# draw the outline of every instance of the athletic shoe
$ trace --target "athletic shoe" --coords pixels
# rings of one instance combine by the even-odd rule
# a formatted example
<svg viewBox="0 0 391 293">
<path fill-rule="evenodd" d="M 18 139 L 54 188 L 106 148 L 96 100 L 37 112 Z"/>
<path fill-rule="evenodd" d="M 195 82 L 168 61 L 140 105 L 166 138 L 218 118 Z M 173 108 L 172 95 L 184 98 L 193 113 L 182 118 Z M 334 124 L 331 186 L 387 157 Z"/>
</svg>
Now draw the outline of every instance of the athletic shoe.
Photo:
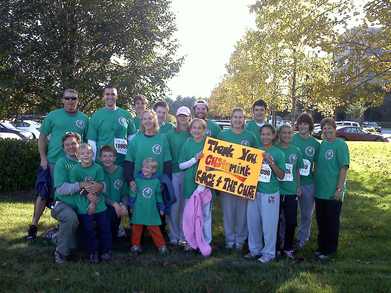
<svg viewBox="0 0 391 293">
<path fill-rule="evenodd" d="M 260 261 L 260 262 L 265 264 L 271 262 L 274 258 L 269 256 L 263 255 L 257 260 Z"/>
<path fill-rule="evenodd" d="M 186 252 L 190 252 L 194 250 L 190 245 L 186 243 L 186 245 L 184 247 L 184 251 Z"/>
<path fill-rule="evenodd" d="M 106 262 L 108 262 L 112 260 L 112 254 L 110 250 L 109 252 L 103 253 L 101 256 L 101 261 Z"/>
<path fill-rule="evenodd" d="M 238 252 L 242 252 L 243 250 L 243 244 L 235 244 L 235 250 Z"/>
<path fill-rule="evenodd" d="M 28 231 L 28 233 L 26 237 L 26 240 L 31 241 L 31 240 L 35 240 L 37 236 L 37 226 L 33 225 L 30 225 Z"/>
<path fill-rule="evenodd" d="M 295 255 L 294 250 L 284 250 L 283 252 L 286 257 L 290 259 L 295 259 Z"/>
<path fill-rule="evenodd" d="M 93 253 L 89 255 L 89 260 L 90 264 L 98 264 L 99 262 L 99 258 L 97 253 Z"/>
<path fill-rule="evenodd" d="M 318 250 L 316 250 L 314 254 L 316 256 L 314 257 L 318 257 L 323 254 Z"/>
<path fill-rule="evenodd" d="M 125 238 L 126 236 L 126 232 L 124 227 L 123 226 L 119 226 L 117 234 L 118 239 L 119 238 Z"/>
<path fill-rule="evenodd" d="M 248 260 L 255 260 L 260 258 L 262 256 L 260 255 L 254 255 L 250 253 L 249 253 L 245 255 L 244 254 L 244 258 Z"/>
<path fill-rule="evenodd" d="M 166 246 L 164 246 L 166 245 L 162 246 L 158 249 L 159 253 L 161 256 L 165 256 L 168 255 L 168 250 Z"/>
<path fill-rule="evenodd" d="M 67 261 L 66 258 L 66 257 L 56 250 L 55 249 L 54 256 L 54 262 L 57 264 L 63 264 Z"/>
<path fill-rule="evenodd" d="M 330 257 L 329 256 L 324 254 L 321 254 L 316 257 L 321 261 L 326 261 L 330 259 Z"/>
<path fill-rule="evenodd" d="M 131 253 L 136 256 L 140 254 L 142 251 L 140 246 L 134 245 L 131 247 Z"/>
</svg>

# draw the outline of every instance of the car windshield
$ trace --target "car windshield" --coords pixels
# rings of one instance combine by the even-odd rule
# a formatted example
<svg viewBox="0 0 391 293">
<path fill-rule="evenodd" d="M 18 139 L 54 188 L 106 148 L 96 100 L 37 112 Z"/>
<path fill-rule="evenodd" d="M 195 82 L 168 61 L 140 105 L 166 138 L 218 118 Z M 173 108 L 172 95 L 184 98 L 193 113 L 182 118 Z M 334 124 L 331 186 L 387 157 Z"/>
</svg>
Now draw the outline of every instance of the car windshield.
<svg viewBox="0 0 391 293">
<path fill-rule="evenodd" d="M 16 130 L 17 130 L 14 125 L 13 125 L 8 121 L 1 121 L 1 124 L 5 127 L 9 129 Z"/>
</svg>

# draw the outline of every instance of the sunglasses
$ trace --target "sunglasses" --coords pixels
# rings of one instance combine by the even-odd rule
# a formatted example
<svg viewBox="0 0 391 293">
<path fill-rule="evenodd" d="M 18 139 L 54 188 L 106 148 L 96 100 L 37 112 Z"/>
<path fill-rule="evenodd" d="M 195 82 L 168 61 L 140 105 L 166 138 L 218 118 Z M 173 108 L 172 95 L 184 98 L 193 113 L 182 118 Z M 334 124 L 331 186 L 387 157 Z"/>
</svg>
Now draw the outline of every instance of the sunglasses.
<svg viewBox="0 0 391 293">
<path fill-rule="evenodd" d="M 74 101 L 78 99 L 79 98 L 75 97 L 64 96 L 63 99 L 69 101 L 70 100 Z"/>
</svg>

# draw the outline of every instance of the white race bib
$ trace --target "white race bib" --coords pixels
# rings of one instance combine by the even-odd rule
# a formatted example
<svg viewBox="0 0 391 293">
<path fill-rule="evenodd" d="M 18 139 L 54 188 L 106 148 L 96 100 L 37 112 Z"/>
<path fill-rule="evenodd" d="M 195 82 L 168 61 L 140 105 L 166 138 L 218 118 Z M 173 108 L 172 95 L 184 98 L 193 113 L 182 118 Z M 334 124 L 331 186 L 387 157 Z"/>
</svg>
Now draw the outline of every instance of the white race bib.
<svg viewBox="0 0 391 293">
<path fill-rule="evenodd" d="M 303 162 L 304 168 L 299 169 L 300 175 L 303 176 L 308 176 L 310 175 L 311 167 L 311 162 L 309 160 L 305 159 L 303 159 Z"/>
<path fill-rule="evenodd" d="M 285 174 L 283 179 L 278 179 L 281 181 L 293 181 L 293 164 L 290 164 L 286 163 L 285 166 Z"/>
<path fill-rule="evenodd" d="M 259 177 L 258 181 L 266 183 L 270 182 L 272 171 L 269 165 L 270 164 L 262 164 L 262 166 Z"/>
<path fill-rule="evenodd" d="M 116 150 L 118 154 L 126 155 L 127 153 L 127 140 L 125 139 L 118 138 L 114 138 L 114 144 L 115 150 Z"/>
</svg>

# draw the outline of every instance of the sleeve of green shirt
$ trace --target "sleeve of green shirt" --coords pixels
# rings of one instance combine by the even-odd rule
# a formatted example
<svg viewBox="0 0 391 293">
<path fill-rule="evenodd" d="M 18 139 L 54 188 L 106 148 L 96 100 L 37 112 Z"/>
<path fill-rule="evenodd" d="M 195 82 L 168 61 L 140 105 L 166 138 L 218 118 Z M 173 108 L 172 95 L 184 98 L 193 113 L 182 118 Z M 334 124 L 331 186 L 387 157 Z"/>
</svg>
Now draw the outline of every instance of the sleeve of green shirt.
<svg viewBox="0 0 391 293">
<path fill-rule="evenodd" d="M 60 160 L 56 162 L 53 174 L 54 186 L 56 188 L 62 185 L 67 179 L 67 174 L 65 169 L 64 168 L 63 163 L 62 165 L 63 160 Z"/>
<path fill-rule="evenodd" d="M 40 128 L 40 132 L 47 136 L 52 132 L 53 124 L 50 113 L 43 121 L 43 122 Z"/>
<path fill-rule="evenodd" d="M 97 173 L 96 176 L 95 181 L 98 182 L 104 182 L 104 172 L 102 167 L 98 165 Z"/>
<path fill-rule="evenodd" d="M 285 163 L 285 157 L 284 153 L 280 151 L 279 153 L 278 151 L 277 159 L 276 157 L 275 162 L 279 169 L 285 172 L 286 172 Z"/>
<path fill-rule="evenodd" d="M 298 153 L 298 158 L 297 169 L 305 168 L 304 167 L 303 155 L 300 149 L 298 148 L 296 148 Z"/>
<path fill-rule="evenodd" d="M 137 139 L 137 134 L 136 137 L 132 139 L 128 145 L 128 149 L 127 152 L 125 161 L 126 160 L 132 162 L 136 161 L 135 160 L 136 147 Z"/>
<path fill-rule="evenodd" d="M 162 195 L 160 187 L 160 182 L 158 182 L 156 188 L 156 202 L 159 203 L 163 203 Z"/>
<path fill-rule="evenodd" d="M 87 138 L 89 126 L 90 119 L 87 116 L 87 119 L 85 121 L 85 127 L 83 131 L 83 141 L 86 142 L 87 142 Z"/>
<path fill-rule="evenodd" d="M 96 118 L 96 117 L 95 113 L 90 119 L 89 122 L 87 134 L 87 139 L 95 141 L 97 140 L 98 134 Z"/>
<path fill-rule="evenodd" d="M 133 120 L 131 116 L 130 115 L 129 113 L 127 119 L 128 121 L 127 136 L 131 135 L 135 133 L 136 133 L 136 128 Z"/>
<path fill-rule="evenodd" d="M 252 133 L 250 133 L 251 139 L 250 145 L 251 147 L 255 147 L 255 148 L 259 147 L 257 140 L 254 134 Z"/>
<path fill-rule="evenodd" d="M 164 160 L 163 160 L 164 162 L 171 161 L 172 159 L 170 149 L 166 135 L 161 136 L 163 137 L 163 146 L 164 156 Z"/>
<path fill-rule="evenodd" d="M 350 162 L 350 158 L 348 146 L 344 141 L 341 141 L 341 143 L 337 150 L 337 160 L 339 168 L 341 168 L 345 166 L 347 166 L 349 167 Z"/>
<path fill-rule="evenodd" d="M 71 169 L 70 174 L 70 182 L 73 183 L 79 182 L 77 172 L 77 165 Z"/>
<path fill-rule="evenodd" d="M 179 155 L 178 164 L 179 162 L 179 164 L 184 162 L 188 160 L 186 152 L 187 147 L 187 143 L 185 141 L 185 143 L 181 149 Z"/>
</svg>

